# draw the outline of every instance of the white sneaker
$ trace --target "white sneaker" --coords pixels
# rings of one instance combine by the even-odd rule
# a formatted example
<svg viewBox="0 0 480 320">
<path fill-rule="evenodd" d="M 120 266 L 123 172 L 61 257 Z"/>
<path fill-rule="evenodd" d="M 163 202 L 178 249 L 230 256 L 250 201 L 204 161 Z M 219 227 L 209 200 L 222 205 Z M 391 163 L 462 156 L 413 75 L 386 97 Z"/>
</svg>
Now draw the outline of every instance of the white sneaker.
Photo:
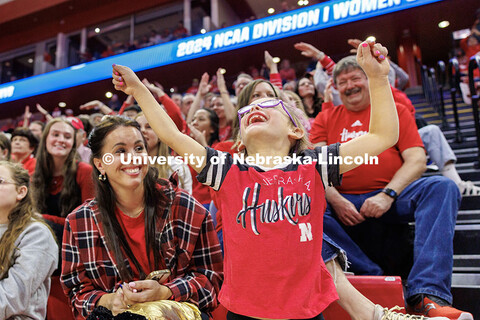
<svg viewBox="0 0 480 320">
<path fill-rule="evenodd" d="M 433 317 L 431 318 L 422 316 L 406 314 L 395 312 L 399 310 L 404 309 L 398 306 L 396 306 L 390 309 L 383 307 L 379 305 L 375 305 L 375 309 L 374 313 L 373 320 L 422 320 L 426 319 L 439 320 L 450 320 L 445 317 Z"/>
<path fill-rule="evenodd" d="M 462 197 L 469 196 L 480 196 L 480 187 L 475 185 L 470 181 L 461 181 L 458 185 Z"/>
</svg>

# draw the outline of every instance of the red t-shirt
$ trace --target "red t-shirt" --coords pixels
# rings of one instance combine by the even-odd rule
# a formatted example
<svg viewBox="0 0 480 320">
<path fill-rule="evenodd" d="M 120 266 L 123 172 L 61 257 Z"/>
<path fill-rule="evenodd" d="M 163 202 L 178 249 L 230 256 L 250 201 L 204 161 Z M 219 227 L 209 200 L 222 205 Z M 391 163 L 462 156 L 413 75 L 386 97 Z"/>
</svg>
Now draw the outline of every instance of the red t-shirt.
<svg viewBox="0 0 480 320">
<path fill-rule="evenodd" d="M 83 162 L 78 162 L 76 178 L 76 181 L 80 188 L 81 192 L 81 196 L 82 202 L 95 196 L 94 188 L 92 178 L 92 172 L 93 168 L 90 164 Z M 58 177 L 53 177 L 51 186 L 50 187 L 50 194 L 55 195 L 61 192 L 63 186 L 64 176 L 56 176 Z"/>
<path fill-rule="evenodd" d="M 230 311 L 246 316 L 276 319 L 301 318 L 310 318 L 318 315 L 331 303 L 338 298 L 333 281 L 322 259 L 323 215 L 326 207 L 325 192 L 325 185 L 337 185 L 340 181 L 338 166 L 327 165 L 325 161 L 328 153 L 338 154 L 338 145 L 304 151 L 302 160 L 308 157 L 314 161 L 297 163 L 286 162 L 274 168 L 266 168 L 235 163 L 229 154 L 207 148 L 207 164 L 198 177 L 200 181 L 216 190 L 218 210 L 222 212 L 225 251 L 224 264 L 224 281 L 219 297 L 220 302 Z M 213 161 L 214 157 L 221 157 L 225 161 Z"/>
<path fill-rule="evenodd" d="M 232 134 L 232 129 L 230 125 L 224 127 L 223 128 L 219 128 L 219 140 L 220 142 L 225 141 L 231 138 Z"/>
<path fill-rule="evenodd" d="M 130 248 L 135 255 L 135 257 L 144 271 L 148 274 L 152 268 L 150 267 L 147 256 L 145 234 L 145 215 L 143 210 L 139 216 L 134 218 L 124 214 L 120 209 L 116 208 L 115 213 L 118 221 L 123 231 L 125 237 Z M 129 262 L 133 272 L 134 279 L 140 279 L 140 273 L 131 260 Z M 153 263 L 154 260 L 152 252 L 150 252 L 150 258 Z"/>
<path fill-rule="evenodd" d="M 22 161 L 22 164 L 23 168 L 27 170 L 30 176 L 32 176 L 35 170 L 36 164 L 36 159 L 33 154 L 30 154 L 30 156 L 26 158 Z"/>
<path fill-rule="evenodd" d="M 396 103 L 399 120 L 399 139 L 396 145 L 386 150 L 378 156 L 378 165 L 373 164 L 363 165 L 349 171 L 344 174 L 341 186 L 336 188 L 343 193 L 358 194 L 362 194 L 384 188 L 391 180 L 393 176 L 403 164 L 403 160 L 401 153 L 405 150 L 412 147 L 424 147 L 416 126 L 415 121 L 408 109 L 402 105 Z M 367 133 L 369 129 L 370 113 L 370 106 L 359 112 L 349 111 L 342 105 L 336 107 L 320 113 L 316 118 L 310 132 L 310 139 L 312 143 L 325 142 L 329 144 L 338 142 L 343 143 Z"/>
<path fill-rule="evenodd" d="M 393 87 L 391 87 L 393 96 L 395 102 L 401 104 L 407 108 L 411 113 L 415 118 L 415 108 L 412 103 L 411 101 L 406 94 L 402 91 Z"/>
</svg>

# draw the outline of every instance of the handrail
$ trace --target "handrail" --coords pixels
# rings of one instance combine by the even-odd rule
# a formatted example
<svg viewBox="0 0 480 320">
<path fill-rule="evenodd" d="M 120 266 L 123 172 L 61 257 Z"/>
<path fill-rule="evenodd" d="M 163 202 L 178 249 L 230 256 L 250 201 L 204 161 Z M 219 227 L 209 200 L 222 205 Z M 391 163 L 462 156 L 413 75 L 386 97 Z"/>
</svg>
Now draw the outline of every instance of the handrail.
<svg viewBox="0 0 480 320">
<path fill-rule="evenodd" d="M 471 57 L 469 62 L 468 69 L 468 77 L 472 103 L 472 107 L 476 134 L 478 151 L 477 158 L 478 162 L 475 164 L 478 169 L 480 166 L 480 123 L 478 111 L 479 107 L 478 104 L 480 100 L 479 94 L 476 90 L 475 86 L 474 71 L 476 69 L 480 70 L 480 57 L 476 55 Z"/>
<path fill-rule="evenodd" d="M 440 116 L 442 123 L 442 128 L 446 129 L 448 126 L 445 115 L 444 108 L 442 110 L 442 106 L 439 97 L 439 89 L 436 76 L 436 72 L 434 68 L 429 68 L 428 71 L 428 78 L 430 85 L 431 104 L 432 104 L 435 110 Z"/>
<path fill-rule="evenodd" d="M 443 100 L 443 85 L 441 91 L 439 90 L 438 86 L 435 73 L 436 73 L 435 68 L 430 68 L 430 69 L 426 66 L 421 64 L 421 62 L 417 60 L 417 62 L 420 66 L 421 73 L 422 87 L 424 94 L 426 100 L 434 109 L 439 115 L 441 119 L 443 128 L 448 128 L 448 124 L 445 113 L 444 108 L 441 104 Z M 439 100 L 439 92 L 440 91 L 441 97 Z M 440 77 L 443 78 L 443 76 Z"/>
<path fill-rule="evenodd" d="M 450 94 L 452 102 L 452 106 L 454 114 L 455 127 L 456 133 L 455 142 L 459 143 L 463 142 L 463 136 L 461 132 L 458 113 L 457 100 L 457 93 L 461 92 L 459 87 L 460 81 L 460 71 L 458 59 L 455 57 L 449 60 L 448 68 L 449 76 L 448 75 L 450 86 Z"/>
<path fill-rule="evenodd" d="M 442 121 L 442 127 L 445 129 L 449 127 L 446 116 L 445 107 L 444 94 L 444 90 L 446 82 L 446 80 L 445 63 L 441 60 L 440 59 L 437 63 L 437 70 L 436 68 L 437 74 L 436 79 L 438 79 L 438 89 L 440 100 L 440 110 Z"/>
</svg>

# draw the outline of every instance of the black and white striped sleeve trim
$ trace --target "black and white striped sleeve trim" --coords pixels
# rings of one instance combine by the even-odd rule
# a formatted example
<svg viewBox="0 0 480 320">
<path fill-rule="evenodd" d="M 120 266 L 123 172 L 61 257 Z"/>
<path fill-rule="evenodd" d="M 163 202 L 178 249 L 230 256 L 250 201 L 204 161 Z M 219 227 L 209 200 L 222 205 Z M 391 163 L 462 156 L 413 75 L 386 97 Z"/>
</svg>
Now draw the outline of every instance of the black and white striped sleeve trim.
<svg viewBox="0 0 480 320">
<path fill-rule="evenodd" d="M 331 186 L 339 186 L 341 183 L 341 176 L 339 172 L 339 163 L 330 163 L 330 159 L 332 159 L 339 156 L 339 151 L 340 143 L 337 143 L 326 146 L 318 147 L 314 149 L 318 156 L 317 170 L 321 176 L 324 187 Z"/>
<path fill-rule="evenodd" d="M 206 164 L 204 168 L 197 177 L 197 180 L 201 183 L 211 187 L 216 191 L 219 190 L 225 178 L 228 171 L 232 167 L 233 160 L 230 154 L 223 152 L 218 151 L 208 147 L 206 147 L 207 154 L 206 157 Z"/>
</svg>

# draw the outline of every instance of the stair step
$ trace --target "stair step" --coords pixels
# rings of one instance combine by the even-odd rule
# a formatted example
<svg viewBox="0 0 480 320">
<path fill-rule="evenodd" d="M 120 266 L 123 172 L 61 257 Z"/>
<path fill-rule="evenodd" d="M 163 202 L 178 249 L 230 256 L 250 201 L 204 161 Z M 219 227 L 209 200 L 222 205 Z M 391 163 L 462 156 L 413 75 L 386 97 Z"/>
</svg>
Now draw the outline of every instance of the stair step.
<svg viewBox="0 0 480 320">
<path fill-rule="evenodd" d="M 460 208 L 460 210 L 474 210 L 479 209 L 480 205 L 480 197 L 478 196 L 474 196 L 476 197 L 463 197 L 462 200 Z M 480 242 L 477 242 L 477 244 L 480 244 Z"/>
<path fill-rule="evenodd" d="M 479 289 L 480 289 L 480 274 L 460 274 L 454 273 L 452 276 L 452 287 L 472 288 Z"/>
<path fill-rule="evenodd" d="M 480 275 L 480 254 L 474 255 L 475 254 L 467 255 L 455 255 L 455 253 L 453 257 L 454 261 L 454 270 L 465 272 L 469 271 L 474 272 L 478 272 Z"/>
<path fill-rule="evenodd" d="M 458 223 L 455 227 L 455 231 L 453 243 L 454 247 L 454 251 L 455 255 L 480 255 L 480 246 L 477 244 L 480 244 L 480 224 L 458 225 Z"/>
<path fill-rule="evenodd" d="M 458 212 L 457 219 L 457 224 L 479 224 L 480 222 L 480 210 L 476 209 L 478 210 L 461 210 Z"/>
<path fill-rule="evenodd" d="M 473 286 L 472 288 L 468 285 L 462 285 L 463 282 L 459 284 L 456 283 L 456 275 L 454 272 L 453 277 L 455 283 L 452 287 L 451 291 L 454 298 L 453 306 L 461 310 L 467 311 L 472 314 L 474 319 L 480 319 L 480 302 L 479 304 L 480 288 Z M 459 280 L 458 281 L 465 281 L 463 279 Z"/>
</svg>

